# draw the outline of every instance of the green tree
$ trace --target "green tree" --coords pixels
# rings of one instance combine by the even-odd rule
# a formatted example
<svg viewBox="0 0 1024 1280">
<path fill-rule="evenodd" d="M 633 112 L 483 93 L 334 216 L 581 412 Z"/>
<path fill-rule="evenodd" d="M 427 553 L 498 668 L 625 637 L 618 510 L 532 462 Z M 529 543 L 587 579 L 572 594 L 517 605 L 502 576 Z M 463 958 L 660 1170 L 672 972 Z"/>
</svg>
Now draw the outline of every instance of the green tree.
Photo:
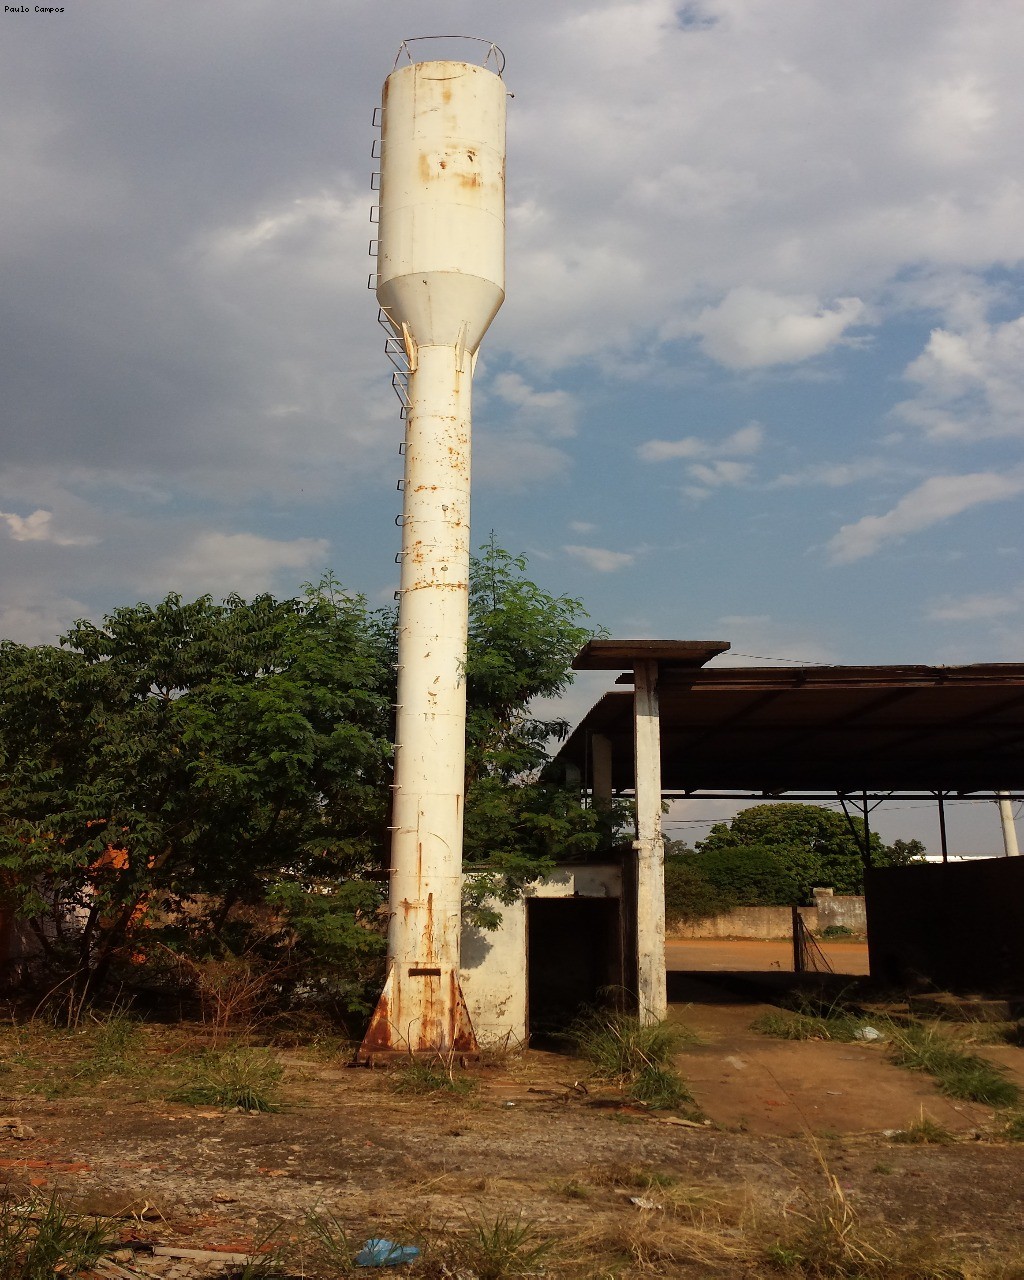
<svg viewBox="0 0 1024 1280">
<path fill-rule="evenodd" d="M 467 751 L 464 861 L 475 873 L 468 887 L 467 906 L 479 923 L 493 924 L 496 918 L 480 909 L 485 894 L 512 902 L 525 883 L 551 870 L 556 861 L 582 860 L 611 845 L 621 814 L 581 808 L 577 793 L 544 774 L 550 743 L 564 738 L 569 726 L 563 718 L 544 714 L 539 704 L 564 692 L 572 682 L 571 659 L 594 634 L 580 599 L 549 593 L 526 577 L 527 561 L 498 547 L 492 539 L 471 562 L 469 639 L 466 668 L 467 688 Z"/>
<path fill-rule="evenodd" d="M 366 973 L 384 948 L 379 913 L 387 859 L 396 655 L 394 612 L 372 612 L 328 575 L 300 599 L 167 600 L 117 609 L 99 625 L 79 621 L 56 647 L 0 646 L 0 901 L 34 920 L 50 953 L 77 974 L 79 995 L 97 988 L 114 963 L 139 949 L 137 923 L 145 910 L 146 937 L 214 954 L 254 945 L 301 960 L 306 986 L 319 976 Z M 547 593 L 525 577 L 526 564 L 491 543 L 472 564 L 468 680 L 466 859 L 477 870 L 468 903 L 485 925 L 496 918 L 481 905 L 488 893 L 508 902 L 557 859 L 588 857 L 611 838 L 613 817 L 579 807 L 577 795 L 541 776 L 549 740 L 565 735 L 565 721 L 538 713 L 535 700 L 554 697 L 571 682 L 570 660 L 590 635 L 580 601 Z"/>
<path fill-rule="evenodd" d="M 467 671 L 467 785 L 487 776 L 511 782 L 533 778 L 548 758 L 547 743 L 565 737 L 569 726 L 563 718 L 539 715 L 536 700 L 555 698 L 572 684 L 571 660 L 595 632 L 584 624 L 588 617 L 579 598 L 550 594 L 526 577 L 527 561 L 496 546 L 492 538 L 471 561 Z"/>
<path fill-rule="evenodd" d="M 767 903 L 766 893 L 774 902 L 808 901 L 813 887 L 830 887 L 842 895 L 863 893 L 863 858 L 864 822 L 859 817 L 848 820 L 844 814 L 816 805 L 788 802 L 755 805 L 738 813 L 729 823 L 714 824 L 706 838 L 697 843 L 697 859 L 711 882 L 720 884 L 726 873 L 714 859 L 746 849 L 745 865 L 751 868 L 759 862 L 765 865 L 765 876 L 758 880 L 762 887 L 755 889 L 753 880 L 745 892 L 758 894 L 758 903 Z M 871 862 L 875 866 L 903 865 L 924 851 L 918 840 L 886 846 L 875 831 L 870 833 Z M 785 869 L 776 894 L 771 892 L 771 875 L 783 873 L 771 870 L 772 866 Z"/>
<path fill-rule="evenodd" d="M 216 934 L 225 927 L 234 906 L 263 902 L 276 882 L 337 884 L 381 861 L 389 780 L 388 673 L 366 605 L 327 577 L 300 600 L 279 601 L 266 594 L 248 603 L 236 596 L 216 605 L 208 596 L 187 604 L 174 594 L 155 607 L 143 604 L 116 610 L 99 625 L 79 621 L 62 640 L 62 649 L 0 644 L 0 774 L 4 779 L 0 848 L 0 878 L 9 901 L 32 918 L 48 907 L 58 934 L 75 917 L 82 927 L 68 938 L 82 995 L 100 983 L 125 946 L 142 909 L 191 920 L 193 930 Z"/>
<path fill-rule="evenodd" d="M 712 884 L 691 851 L 681 855 L 666 855 L 665 874 L 666 922 L 670 925 L 695 922 L 719 915 L 735 905 L 735 899 Z"/>
</svg>

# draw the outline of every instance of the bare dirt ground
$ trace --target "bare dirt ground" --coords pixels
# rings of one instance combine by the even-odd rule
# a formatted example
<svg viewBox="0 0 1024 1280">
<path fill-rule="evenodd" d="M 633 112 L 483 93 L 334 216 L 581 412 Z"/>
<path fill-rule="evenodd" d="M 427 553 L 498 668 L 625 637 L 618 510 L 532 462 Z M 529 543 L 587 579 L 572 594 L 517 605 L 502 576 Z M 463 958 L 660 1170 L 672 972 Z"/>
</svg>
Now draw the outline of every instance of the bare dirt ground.
<svg viewBox="0 0 1024 1280">
<path fill-rule="evenodd" d="M 702 939 L 670 939 L 666 943 L 668 969 L 681 971 L 728 972 L 791 971 L 793 967 L 792 942 L 784 940 L 765 941 Z M 818 945 L 836 974 L 865 975 L 869 973 L 867 943 L 862 941 L 818 941 Z"/>
<path fill-rule="evenodd" d="M 284 1069 L 279 1112 L 250 1114 L 167 1101 L 195 1044 L 195 1027 L 147 1028 L 133 1048 L 109 1060 L 89 1055 L 87 1038 L 19 1029 L 0 1039 L 0 1168 L 13 1192 L 61 1193 L 81 1212 L 111 1216 L 129 1252 L 119 1255 L 127 1270 L 179 1280 L 211 1272 L 210 1259 L 152 1255 L 149 1247 L 247 1254 L 274 1240 L 290 1273 L 344 1275 L 342 1264 L 317 1254 L 308 1215 L 332 1216 L 356 1245 L 374 1236 L 426 1244 L 441 1259 L 445 1241 L 469 1239 L 475 1227 L 511 1215 L 555 1248 L 531 1273 L 552 1276 L 636 1276 L 725 1277 L 791 1274 L 1024 1277 L 1024 1143 L 1005 1140 L 1005 1113 L 944 1098 L 928 1078 L 891 1065 L 884 1044 L 775 1041 L 749 1030 L 764 1001 L 682 974 L 673 979 L 673 1015 L 701 1037 L 676 1059 L 701 1113 L 694 1119 L 627 1106 L 614 1088 L 588 1078 L 588 1067 L 564 1055 L 535 1051 L 491 1059 L 469 1074 L 475 1087 L 465 1094 L 396 1092 L 387 1072 L 349 1069 L 347 1047 L 325 1040 L 275 1052 Z M 864 1238 L 895 1254 L 910 1245 L 961 1257 L 960 1270 L 810 1271 L 808 1240 L 844 1214 L 863 1223 Z M 902 1145 L 891 1136 L 925 1114 L 954 1134 L 950 1145 Z M 1024 1086 L 1024 1048 L 981 1049 Z M 437 1261 L 422 1274 L 471 1277 L 479 1272 Z"/>
</svg>

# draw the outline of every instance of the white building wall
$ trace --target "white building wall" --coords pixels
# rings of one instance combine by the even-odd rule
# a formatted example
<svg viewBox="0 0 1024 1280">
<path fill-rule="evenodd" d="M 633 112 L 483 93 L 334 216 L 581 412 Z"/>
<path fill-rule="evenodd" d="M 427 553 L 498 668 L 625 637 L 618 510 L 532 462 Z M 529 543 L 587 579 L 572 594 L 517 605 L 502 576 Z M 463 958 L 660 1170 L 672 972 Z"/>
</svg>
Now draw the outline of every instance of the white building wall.
<svg viewBox="0 0 1024 1280">
<path fill-rule="evenodd" d="M 501 913 L 502 921 L 495 931 L 486 931 L 464 923 L 461 944 L 461 980 L 463 993 L 477 1038 L 481 1046 L 519 1048 L 526 1047 L 528 1036 L 527 898 L 622 898 L 622 876 L 619 866 L 597 865 L 563 867 L 547 878 L 528 885 L 522 898 L 508 906 L 493 901 L 487 904 Z"/>
</svg>

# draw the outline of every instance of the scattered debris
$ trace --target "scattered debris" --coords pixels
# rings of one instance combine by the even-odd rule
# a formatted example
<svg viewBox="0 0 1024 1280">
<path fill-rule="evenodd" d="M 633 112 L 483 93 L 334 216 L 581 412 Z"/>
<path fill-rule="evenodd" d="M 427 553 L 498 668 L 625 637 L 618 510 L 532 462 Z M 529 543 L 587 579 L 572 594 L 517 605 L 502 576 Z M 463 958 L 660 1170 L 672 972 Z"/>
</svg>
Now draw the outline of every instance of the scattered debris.
<svg viewBox="0 0 1024 1280">
<path fill-rule="evenodd" d="M 0 1129 L 6 1130 L 5 1136 L 20 1140 L 27 1140 L 35 1137 L 35 1131 L 23 1123 L 19 1117 L 0 1117 Z"/>
<path fill-rule="evenodd" d="M 229 1252 L 212 1249 L 195 1249 L 166 1246 L 155 1246 L 152 1253 L 158 1257 L 167 1257 L 195 1262 L 246 1265 L 252 1262 L 251 1254 L 236 1252 Z"/>
<path fill-rule="evenodd" d="M 413 1261 L 419 1256 L 420 1250 L 415 1246 L 404 1246 L 382 1238 L 372 1238 L 367 1240 L 363 1248 L 355 1257 L 355 1264 L 360 1267 L 372 1267 L 395 1266 Z"/>
<path fill-rule="evenodd" d="M 664 1206 L 652 1200 L 648 1197 L 640 1196 L 631 1196 L 629 1199 L 630 1203 L 643 1210 L 649 1211 L 662 1210 Z"/>
</svg>

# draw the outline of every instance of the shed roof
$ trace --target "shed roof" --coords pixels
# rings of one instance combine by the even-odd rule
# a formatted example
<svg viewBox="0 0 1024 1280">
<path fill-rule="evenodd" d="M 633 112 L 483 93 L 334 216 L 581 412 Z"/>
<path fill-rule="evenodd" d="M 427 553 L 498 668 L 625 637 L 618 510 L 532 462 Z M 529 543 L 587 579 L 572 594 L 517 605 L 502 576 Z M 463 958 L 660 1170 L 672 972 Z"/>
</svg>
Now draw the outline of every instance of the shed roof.
<svg viewBox="0 0 1024 1280">
<path fill-rule="evenodd" d="M 753 667 L 701 668 L 679 649 L 659 663 L 663 790 L 670 792 L 721 790 L 769 793 L 815 791 L 913 791 L 984 792 L 1024 788 L 1024 664 L 981 664 L 951 667 L 915 666 Z M 602 696 L 563 745 L 558 758 L 575 765 L 588 779 L 591 734 L 611 738 L 613 785 L 619 791 L 633 788 L 633 692 L 617 691 Z M 592 642 L 577 660 L 577 665 L 613 669 L 617 664 L 584 657 L 595 644 L 618 645 L 620 670 L 651 656 L 650 644 L 690 646 L 692 660 L 701 644 L 706 650 L 722 642 L 619 642 Z"/>
<path fill-rule="evenodd" d="M 573 661 L 573 668 L 581 670 L 616 670 L 631 669 L 636 661 L 655 659 L 664 670 L 670 667 L 699 667 L 731 647 L 728 641 L 690 641 L 641 639 L 637 640 L 594 639 L 588 642 Z"/>
</svg>

